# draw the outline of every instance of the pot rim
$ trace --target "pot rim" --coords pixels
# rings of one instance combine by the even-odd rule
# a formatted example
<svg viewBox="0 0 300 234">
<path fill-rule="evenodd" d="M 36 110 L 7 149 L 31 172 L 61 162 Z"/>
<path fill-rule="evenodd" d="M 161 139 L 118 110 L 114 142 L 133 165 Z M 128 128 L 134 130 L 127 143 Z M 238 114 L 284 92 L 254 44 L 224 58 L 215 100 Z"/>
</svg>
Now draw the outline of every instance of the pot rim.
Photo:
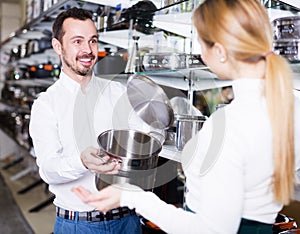
<svg viewBox="0 0 300 234">
<path fill-rule="evenodd" d="M 104 152 L 111 157 L 120 159 L 123 161 L 127 159 L 130 160 L 139 160 L 148 159 L 152 157 L 154 156 L 152 155 L 158 155 L 162 149 L 162 145 L 158 139 L 154 137 L 147 133 L 143 132 L 139 130 L 129 129 L 109 129 L 99 134 L 97 138 L 97 141 L 101 151 L 102 149 L 103 151 Z M 150 138 L 152 142 L 153 141 L 156 142 L 158 146 L 156 150 L 150 154 L 148 154 L 148 157 L 142 157 L 144 158 L 138 157 L 132 157 L 128 158 L 127 156 L 117 155 L 106 150 L 104 148 L 100 143 L 100 137 L 106 134 L 110 133 L 111 132 L 129 132 L 141 134 L 146 136 Z M 136 155 L 138 154 L 134 154 L 132 155 Z"/>
</svg>

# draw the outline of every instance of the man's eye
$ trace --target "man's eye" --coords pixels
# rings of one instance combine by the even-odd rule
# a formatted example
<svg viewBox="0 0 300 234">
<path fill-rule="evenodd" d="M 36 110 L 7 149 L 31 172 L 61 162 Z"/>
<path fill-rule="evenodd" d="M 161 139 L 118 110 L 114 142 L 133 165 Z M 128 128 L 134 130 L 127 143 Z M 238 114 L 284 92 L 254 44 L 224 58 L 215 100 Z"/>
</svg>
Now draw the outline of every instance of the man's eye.
<svg viewBox="0 0 300 234">
<path fill-rule="evenodd" d="M 74 44 L 80 44 L 80 40 L 76 40 L 75 39 Z"/>
<path fill-rule="evenodd" d="M 97 44 L 98 42 L 98 40 L 94 39 L 89 42 L 92 44 Z"/>
</svg>

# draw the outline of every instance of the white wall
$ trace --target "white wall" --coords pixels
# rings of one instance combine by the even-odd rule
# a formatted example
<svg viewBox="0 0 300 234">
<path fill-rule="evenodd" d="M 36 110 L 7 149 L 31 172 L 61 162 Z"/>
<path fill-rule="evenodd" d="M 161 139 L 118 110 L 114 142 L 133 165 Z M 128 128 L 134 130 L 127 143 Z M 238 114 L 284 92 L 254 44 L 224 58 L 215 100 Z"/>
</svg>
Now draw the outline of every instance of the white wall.
<svg viewBox="0 0 300 234">
<path fill-rule="evenodd" d="M 17 30 L 21 27 L 21 8 L 20 4 L 16 3 L 13 3 L 4 2 L 0 3 L 0 38 L 1 42 L 8 38 L 11 33 Z M 4 79 L 5 65 L 0 65 L 0 81 L 3 81 Z M 0 55 L 1 64 L 4 55 L 3 52 L 5 51 L 1 51 Z M 0 94 L 1 96 L 1 91 L 3 87 L 3 82 L 0 82 Z"/>
<path fill-rule="evenodd" d="M 21 8 L 20 4 L 14 3 L 1 3 L 0 6 L 0 17 L 1 37 L 1 41 L 6 40 L 4 39 L 8 38 L 9 34 L 15 31 L 21 27 Z"/>
</svg>

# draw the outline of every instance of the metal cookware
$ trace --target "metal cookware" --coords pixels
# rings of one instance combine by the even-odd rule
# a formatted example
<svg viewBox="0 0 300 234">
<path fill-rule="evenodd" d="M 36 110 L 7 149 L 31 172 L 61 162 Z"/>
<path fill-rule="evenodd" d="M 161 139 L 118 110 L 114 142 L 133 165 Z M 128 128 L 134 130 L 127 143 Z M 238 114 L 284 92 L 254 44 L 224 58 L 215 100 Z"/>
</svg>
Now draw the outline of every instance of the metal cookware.
<svg viewBox="0 0 300 234">
<path fill-rule="evenodd" d="M 147 133 L 128 129 L 130 130 L 109 130 L 100 134 L 97 139 L 102 153 L 110 156 L 112 160 L 122 161 L 122 165 L 120 171 L 115 175 L 96 174 L 95 181 L 98 191 L 110 184 L 119 183 L 129 183 L 137 185 L 147 190 L 154 187 L 158 155 L 162 148 L 163 141 L 159 133 L 154 131 Z M 163 130 L 173 123 L 173 111 L 168 98 L 162 89 L 154 82 L 144 75 L 135 74 L 129 77 L 127 84 L 127 94 L 129 102 L 138 116 L 150 126 L 159 130 Z"/>
<path fill-rule="evenodd" d="M 286 58 L 289 62 L 293 63 L 297 63 L 300 62 L 300 39 L 285 39 L 283 40 L 278 40 L 274 41 L 273 46 L 273 51 L 277 54 L 279 54 Z"/>
<path fill-rule="evenodd" d="M 124 73 L 127 61 L 125 60 L 121 54 L 109 54 L 97 62 L 97 63 L 94 68 L 94 71 L 96 75 L 111 74 L 117 74 Z"/>
<path fill-rule="evenodd" d="M 203 115 L 196 107 L 191 104 L 190 99 L 189 101 L 187 97 L 174 96 L 176 97 L 171 98 L 170 101 L 171 105 L 175 115 L 179 116 L 182 115 L 202 116 Z"/>
<path fill-rule="evenodd" d="M 274 38 L 275 40 L 288 39 L 300 39 L 300 16 L 287 16 L 289 17 L 284 17 L 278 18 L 272 21 L 273 31 Z"/>
<path fill-rule="evenodd" d="M 100 190 L 110 184 L 119 183 L 129 183 L 137 185 L 145 189 L 152 189 L 154 186 L 157 162 L 158 160 L 158 155 L 162 148 L 161 144 L 155 137 L 135 130 L 109 130 L 102 133 L 98 137 L 98 143 L 102 153 L 110 156 L 112 160 L 122 161 L 122 165 L 118 174 L 114 175 L 96 174 L 95 182 L 98 190 Z"/>
<path fill-rule="evenodd" d="M 156 53 L 146 53 L 143 57 L 143 66 L 146 72 L 147 71 L 170 70 L 184 69 L 187 68 L 187 63 L 188 63 L 186 54 L 185 53 L 165 52 L 158 53 L 160 52 Z"/>
<path fill-rule="evenodd" d="M 207 118 L 208 117 L 203 116 L 199 116 L 181 115 L 175 115 L 176 127 L 176 137 L 175 142 L 176 148 L 180 151 L 181 151 L 186 143 L 201 129 L 203 125 Z"/>
<path fill-rule="evenodd" d="M 300 16 L 287 16 L 289 17 L 284 17 L 278 18 L 272 21 L 273 31 L 274 42 L 273 45 L 273 49 L 276 53 L 281 55 L 286 58 L 289 62 L 293 63 L 297 63 L 300 62 L 299 50 L 300 34 Z"/>
<path fill-rule="evenodd" d="M 41 52 L 52 48 L 52 44 L 51 39 L 50 37 L 43 37 L 41 38 L 40 38 L 38 42 L 39 50 Z"/>
<path fill-rule="evenodd" d="M 135 74 L 128 79 L 127 86 L 127 95 L 130 103 L 134 110 L 141 119 L 149 125 L 154 128 L 161 129 L 165 129 L 172 125 L 174 119 L 174 115 L 172 107 L 168 98 L 162 88 L 145 75 Z"/>
<path fill-rule="evenodd" d="M 183 53 L 173 52 L 150 52 L 152 53 L 148 53 L 144 54 L 142 61 L 143 67 L 145 71 L 153 71 L 170 70 L 174 70 L 192 68 L 196 68 L 205 65 L 200 55 L 187 54 Z"/>
</svg>

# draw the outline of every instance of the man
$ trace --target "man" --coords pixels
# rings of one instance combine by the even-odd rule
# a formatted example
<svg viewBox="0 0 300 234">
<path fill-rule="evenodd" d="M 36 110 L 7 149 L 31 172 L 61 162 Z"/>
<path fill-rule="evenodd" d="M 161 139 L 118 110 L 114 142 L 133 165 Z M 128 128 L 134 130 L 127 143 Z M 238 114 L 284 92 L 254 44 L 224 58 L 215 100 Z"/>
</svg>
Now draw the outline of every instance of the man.
<svg viewBox="0 0 300 234">
<path fill-rule="evenodd" d="M 53 233 L 141 233 L 140 220 L 133 210 L 123 207 L 111 211 L 106 214 L 94 211 L 94 207 L 84 204 L 70 189 L 83 184 L 93 191 L 97 191 L 95 183 L 95 173 L 117 173 L 120 168 L 119 162 L 108 162 L 109 156 L 98 157 L 96 136 L 103 131 L 113 128 L 129 127 L 124 124 L 120 127 L 116 124 L 125 123 L 126 118 L 118 113 L 119 109 L 115 106 L 123 102 L 124 86 L 117 82 L 96 78 L 93 73 L 93 67 L 97 61 L 98 47 L 98 34 L 90 13 L 83 9 L 73 8 L 59 14 L 53 25 L 53 34 L 52 45 L 54 50 L 61 59 L 62 68 L 59 80 L 49 87 L 46 92 L 42 93 L 34 103 L 32 108 L 30 126 L 30 134 L 32 138 L 40 175 L 43 180 L 49 184 L 49 189 L 56 196 L 54 201 L 57 215 Z"/>
</svg>

